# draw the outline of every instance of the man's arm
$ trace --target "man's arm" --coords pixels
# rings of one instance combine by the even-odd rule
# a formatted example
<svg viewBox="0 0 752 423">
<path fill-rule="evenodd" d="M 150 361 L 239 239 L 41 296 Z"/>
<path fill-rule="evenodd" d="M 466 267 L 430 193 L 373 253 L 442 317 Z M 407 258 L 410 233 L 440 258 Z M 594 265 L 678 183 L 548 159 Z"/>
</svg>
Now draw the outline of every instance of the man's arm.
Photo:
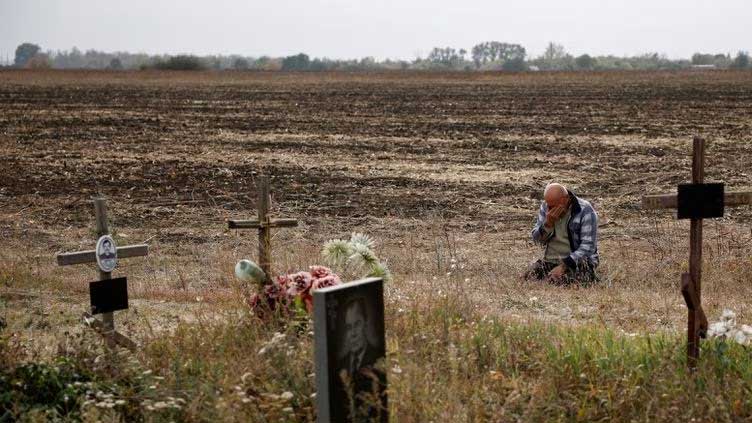
<svg viewBox="0 0 752 423">
<path fill-rule="evenodd" d="M 579 248 L 563 260 L 567 267 L 572 269 L 576 268 L 577 264 L 594 253 L 597 242 L 597 236 L 598 220 L 597 215 L 594 209 L 588 208 L 582 218 L 580 230 L 580 238 L 581 242 Z"/>
<path fill-rule="evenodd" d="M 540 207 L 535 226 L 532 231 L 531 235 L 533 242 L 538 244 L 545 245 L 551 239 L 553 235 L 553 231 L 548 231 L 545 229 L 546 217 L 548 211 L 547 209 L 547 205 L 544 201 Z"/>
</svg>

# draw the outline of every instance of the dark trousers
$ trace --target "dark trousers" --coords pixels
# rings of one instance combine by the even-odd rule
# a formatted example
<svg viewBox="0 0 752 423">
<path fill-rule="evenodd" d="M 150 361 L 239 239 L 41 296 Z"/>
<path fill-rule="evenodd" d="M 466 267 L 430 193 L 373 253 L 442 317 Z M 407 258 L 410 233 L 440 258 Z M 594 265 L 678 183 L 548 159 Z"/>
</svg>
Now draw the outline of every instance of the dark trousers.
<svg viewBox="0 0 752 423">
<path fill-rule="evenodd" d="M 563 285 L 578 284 L 586 285 L 598 281 L 594 266 L 585 260 L 580 262 L 575 269 L 568 269 L 562 279 L 554 283 Z M 558 263 L 552 263 L 542 260 L 538 260 L 531 264 L 525 274 L 525 280 L 542 280 L 546 279 L 551 271 L 558 266 Z"/>
</svg>

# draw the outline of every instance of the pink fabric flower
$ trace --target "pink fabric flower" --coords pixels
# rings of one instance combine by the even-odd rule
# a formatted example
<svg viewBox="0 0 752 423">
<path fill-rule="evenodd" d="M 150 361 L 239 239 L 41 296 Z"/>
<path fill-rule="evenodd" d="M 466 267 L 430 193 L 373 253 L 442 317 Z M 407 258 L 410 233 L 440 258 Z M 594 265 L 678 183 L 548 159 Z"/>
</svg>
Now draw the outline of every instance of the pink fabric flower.
<svg viewBox="0 0 752 423">
<path fill-rule="evenodd" d="M 313 278 L 309 272 L 300 272 L 289 276 L 291 283 L 287 291 L 288 295 L 294 296 L 299 294 L 308 293 L 311 287 L 312 282 Z"/>
<path fill-rule="evenodd" d="M 328 268 L 323 266 L 310 266 L 310 272 L 300 272 L 293 274 L 276 276 L 271 284 L 264 286 L 262 295 L 253 294 L 246 300 L 249 306 L 257 316 L 262 317 L 268 311 L 279 310 L 287 310 L 295 304 L 295 298 L 299 298 L 310 315 L 313 311 L 313 300 L 312 291 L 314 290 L 341 284 L 341 279 Z"/>
<path fill-rule="evenodd" d="M 310 273 L 314 279 L 325 278 L 323 277 L 329 276 L 333 274 L 331 270 L 331 269 L 328 268 L 323 266 L 313 265 L 315 266 L 310 266 Z"/>
<path fill-rule="evenodd" d="M 292 275 L 280 275 L 275 278 L 275 283 L 281 288 L 286 291 L 290 286 L 292 282 L 290 276 Z"/>
<path fill-rule="evenodd" d="M 340 278 L 336 275 L 331 274 L 324 277 L 320 278 L 314 280 L 312 284 L 312 290 L 315 290 L 332 286 L 335 286 L 341 284 Z"/>
</svg>

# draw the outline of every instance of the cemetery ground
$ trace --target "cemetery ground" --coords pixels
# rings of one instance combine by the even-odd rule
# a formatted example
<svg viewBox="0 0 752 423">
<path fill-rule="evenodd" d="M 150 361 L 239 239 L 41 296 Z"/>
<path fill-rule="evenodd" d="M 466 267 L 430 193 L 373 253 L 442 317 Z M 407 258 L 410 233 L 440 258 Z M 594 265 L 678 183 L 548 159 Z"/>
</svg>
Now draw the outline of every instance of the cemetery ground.
<svg viewBox="0 0 752 423">
<path fill-rule="evenodd" d="M 0 83 L 0 328 L 0 404 L 30 421 L 55 413 L 87 420 L 168 420 L 307 421 L 315 418 L 312 327 L 304 321 L 284 326 L 251 318 L 243 301 L 248 289 L 233 278 L 236 261 L 257 256 L 255 232 L 227 230 L 226 219 L 255 215 L 255 176 L 272 175 L 272 215 L 298 218 L 300 226 L 273 231 L 273 267 L 279 273 L 302 270 L 319 262 L 323 242 L 357 231 L 370 234 L 395 277 L 385 288 L 389 405 L 393 421 L 690 421 L 744 421 L 752 419 L 752 358 L 750 346 L 705 339 L 695 375 L 686 370 L 686 308 L 680 292 L 680 274 L 688 269 L 688 224 L 669 213 L 641 210 L 640 199 L 644 194 L 674 192 L 678 183 L 688 181 L 692 136 L 708 138 L 706 181 L 724 181 L 728 189 L 749 190 L 752 149 L 752 74 L 743 72 L 674 72 L 494 74 L 474 73 L 221 73 L 2 71 Z M 519 276 L 540 251 L 527 240 L 545 183 L 559 180 L 594 203 L 600 217 L 601 282 L 590 288 L 566 288 L 520 281 Z M 88 309 L 87 283 L 96 279 L 95 265 L 57 267 L 54 253 L 92 248 L 94 237 L 92 196 L 100 192 L 108 198 L 110 226 L 119 245 L 149 243 L 149 256 L 122 261 L 112 275 L 128 275 L 131 309 L 116 313 L 116 328 L 140 344 L 136 352 L 107 353 L 99 337 L 81 324 L 81 314 Z M 705 224 L 703 305 L 711 323 L 730 308 L 740 323 L 752 324 L 751 211 L 741 207 Z"/>
</svg>

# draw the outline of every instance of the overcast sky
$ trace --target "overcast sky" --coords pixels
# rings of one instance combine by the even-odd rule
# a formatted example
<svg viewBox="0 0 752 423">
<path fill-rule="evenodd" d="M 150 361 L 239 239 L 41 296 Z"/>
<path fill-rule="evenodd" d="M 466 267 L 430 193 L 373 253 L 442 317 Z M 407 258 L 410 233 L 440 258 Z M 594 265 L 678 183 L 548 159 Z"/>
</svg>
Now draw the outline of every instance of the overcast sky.
<svg viewBox="0 0 752 423">
<path fill-rule="evenodd" d="M 633 55 L 649 52 L 664 53 L 673 58 L 690 57 L 695 51 L 733 53 L 752 50 L 752 0 L 347 0 L 0 0 L 0 56 L 13 55 L 17 44 L 27 41 L 39 44 L 46 50 L 87 49 L 156 53 L 232 54 L 280 56 L 303 52 L 315 57 L 346 58 L 364 57 L 413 59 L 418 55 L 425 56 L 433 46 L 471 47 L 478 42 L 491 40 L 520 43 L 533 55 L 540 55 L 548 41 L 561 42 L 570 53 Z"/>
</svg>

